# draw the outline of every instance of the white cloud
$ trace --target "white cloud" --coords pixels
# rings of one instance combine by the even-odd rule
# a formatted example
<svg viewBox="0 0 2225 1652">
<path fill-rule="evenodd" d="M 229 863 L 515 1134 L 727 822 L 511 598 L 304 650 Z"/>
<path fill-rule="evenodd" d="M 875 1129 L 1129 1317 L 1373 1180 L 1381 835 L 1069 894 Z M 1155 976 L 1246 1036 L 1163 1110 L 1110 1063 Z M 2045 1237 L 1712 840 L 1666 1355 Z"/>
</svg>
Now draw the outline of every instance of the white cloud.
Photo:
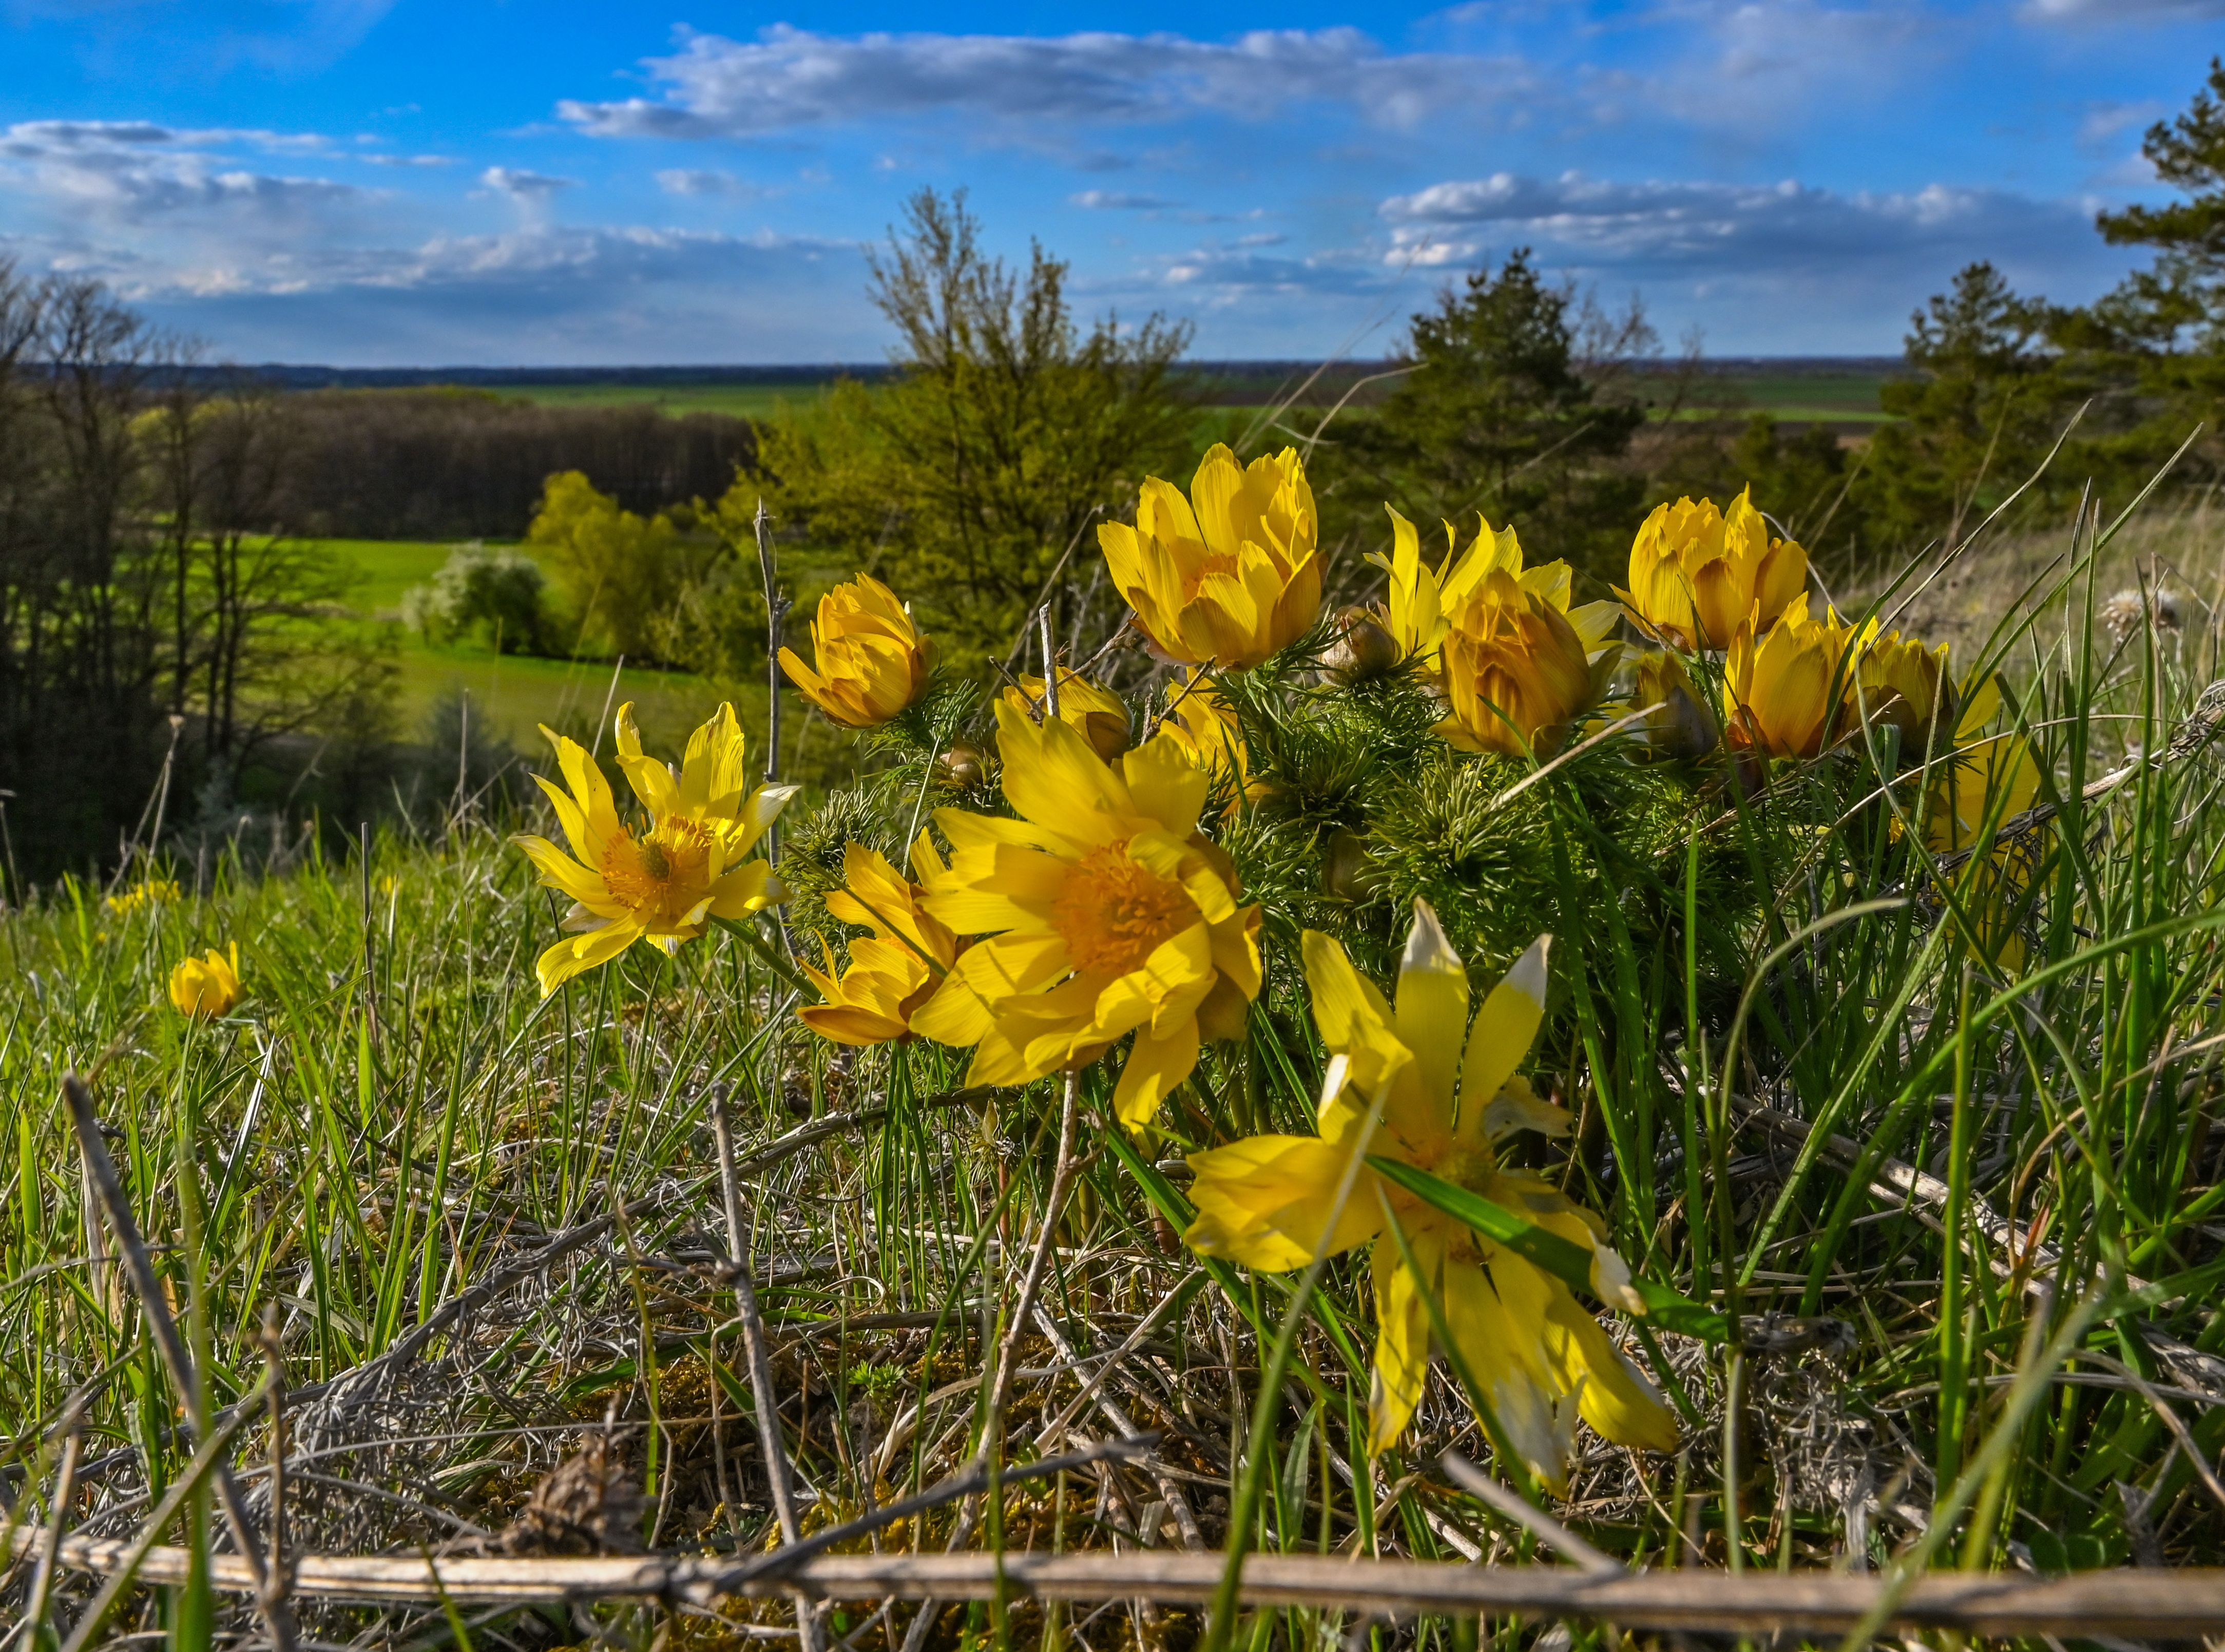
<svg viewBox="0 0 2225 1652">
<path fill-rule="evenodd" d="M 1845 348 L 1832 339 L 1894 334 L 1911 306 L 1971 261 L 1991 260 L 2020 289 L 2082 301 L 2113 281 L 2128 262 L 2092 233 L 2093 201 L 2035 199 L 2003 191 L 1931 186 L 1908 193 L 1838 193 L 1790 182 L 1756 187 L 1712 182 L 1610 182 L 1571 173 L 1550 180 L 1506 174 L 1444 183 L 1384 201 L 1380 212 L 1391 229 L 1385 263 L 1410 261 L 1425 267 L 1471 267 L 1528 244 L 1547 269 L 1605 283 L 1632 285 L 1671 313 L 1701 314 L 1740 339 L 1771 339 L 1772 349 Z"/>
<path fill-rule="evenodd" d="M 1459 104 L 1487 109 L 1530 89 L 1528 73 L 1513 60 L 1445 54 L 1390 55 L 1357 28 L 1254 30 L 1222 43 L 1166 34 L 1080 33 L 1056 37 L 881 32 L 848 39 L 775 24 L 747 43 L 710 34 L 684 34 L 678 53 L 645 64 L 663 95 L 614 101 L 563 100 L 559 114 L 591 134 L 614 136 L 699 137 L 752 136 L 815 125 L 955 112 L 999 123 L 1160 121 L 1201 112 L 1256 119 L 1309 103 L 1348 105 L 1383 125 L 1408 129 L 1437 111 Z"/>
<path fill-rule="evenodd" d="M 758 199 L 770 193 L 761 186 L 722 169 L 694 169 L 676 168 L 656 171 L 655 177 L 659 187 L 667 193 L 685 197 L 721 197 L 740 200 Z"/>
<path fill-rule="evenodd" d="M 2090 148 L 2108 147 L 2129 130 L 2146 128 L 2167 112 L 2165 105 L 2154 98 L 2128 102 L 2098 101 L 2089 104 L 2077 130 L 2080 142 Z"/>
<path fill-rule="evenodd" d="M 276 175 L 258 172 L 213 150 L 241 142 L 265 149 L 279 134 L 177 131 L 149 122 L 19 122 L 0 131 L 0 178 L 66 213 L 130 224 L 194 213 L 291 222 L 314 209 L 346 203 L 365 195 L 354 186 L 324 178 Z"/>
<path fill-rule="evenodd" d="M 1571 66 L 1569 98 L 1589 124 L 1613 130 L 1665 119 L 1677 126 L 1759 139 L 1840 119 L 1850 110 L 1869 110 L 1932 81 L 1936 73 L 1978 49 L 1966 22 L 1924 0 L 1860 0 L 1834 5 L 1822 0 L 1665 0 L 1650 21 L 1664 26 L 1658 50 L 1626 59 L 1635 67 L 1581 60 Z"/>
<path fill-rule="evenodd" d="M 1442 244 L 1447 231 L 1489 226 L 1505 241 L 1535 238 L 1597 263 L 1714 269 L 1734 273 L 1826 264 L 1841 270 L 1901 257 L 1917 247 L 1978 258 L 2088 235 L 2090 205 L 1935 185 L 1913 193 L 1842 194 L 1786 181 L 1772 186 L 1670 182 L 1615 183 L 1571 173 L 1548 181 L 1502 172 L 1485 179 L 1442 183 L 1383 202 L 1381 215 L 1393 225 L 1393 248 Z"/>
<path fill-rule="evenodd" d="M 481 186 L 522 201 L 542 201 L 565 189 L 577 187 L 575 180 L 498 165 L 488 167 L 480 175 Z"/>
<path fill-rule="evenodd" d="M 318 244 L 248 257 L 212 256 L 174 268 L 149 267 L 128 255 L 80 263 L 163 324 L 216 339 L 234 358 L 422 364 L 446 360 L 491 364 L 863 360 L 879 355 L 884 332 L 863 297 L 864 269 L 855 244 L 764 235 L 741 237 L 637 228 L 529 228 L 504 235 L 438 237 L 412 247 L 345 249 Z"/>
<path fill-rule="evenodd" d="M 1170 208 L 1176 204 L 1160 197 L 1148 194 L 1098 190 L 1088 190 L 1068 195 L 1068 204 L 1088 210 L 1122 211 L 1154 211 Z"/>
<path fill-rule="evenodd" d="M 2041 23 L 2089 23 L 2103 25 L 2127 22 L 2196 22 L 2225 16 L 2225 0 L 2027 0 L 2018 14 L 2028 22 Z"/>
</svg>

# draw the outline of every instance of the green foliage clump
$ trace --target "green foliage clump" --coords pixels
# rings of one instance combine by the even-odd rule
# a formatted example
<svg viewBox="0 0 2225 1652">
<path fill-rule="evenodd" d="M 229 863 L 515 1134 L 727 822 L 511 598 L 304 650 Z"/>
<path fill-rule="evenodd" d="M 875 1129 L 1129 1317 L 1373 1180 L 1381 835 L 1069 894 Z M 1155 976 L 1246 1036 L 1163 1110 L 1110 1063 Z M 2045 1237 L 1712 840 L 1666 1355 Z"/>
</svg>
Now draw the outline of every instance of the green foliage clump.
<svg viewBox="0 0 2225 1652">
<path fill-rule="evenodd" d="M 583 472 L 567 472 L 550 477 L 526 536 L 528 543 L 543 548 L 555 564 L 581 640 L 587 648 L 648 663 L 687 663 L 685 618 L 689 595 L 703 580 L 719 554 L 716 545 L 686 535 L 665 512 L 643 518 L 595 489 Z"/>
<path fill-rule="evenodd" d="M 895 379 L 872 388 L 846 379 L 814 408 L 789 409 L 762 432 L 762 478 L 745 478 L 719 508 L 723 518 L 746 520 L 763 487 L 783 517 L 782 527 L 841 568 L 872 571 L 911 596 L 953 659 L 967 663 L 1005 650 L 1029 608 L 1046 596 L 1071 602 L 1072 592 L 1045 589 L 1048 577 L 1095 521 L 1121 509 L 1146 474 L 1172 469 L 1189 449 L 1195 408 L 1170 370 L 1187 344 L 1188 330 L 1154 317 L 1125 325 L 1107 315 L 1084 332 L 1074 318 L 1066 292 L 1067 266 L 1035 247 L 1024 275 L 986 251 L 962 195 L 948 200 L 926 190 L 908 204 L 905 229 L 872 264 L 872 296 L 900 339 Z"/>
<path fill-rule="evenodd" d="M 402 598 L 403 621 L 433 642 L 447 642 L 465 636 L 482 638 L 501 653 L 542 653 L 548 619 L 544 605 L 545 573 L 535 560 L 519 553 L 472 543 L 457 547 L 429 583 L 410 588 Z"/>
<path fill-rule="evenodd" d="M 1469 532 L 1479 511 L 1495 525 L 1517 522 L 1525 540 L 1581 567 L 1607 574 L 1627 548 L 1628 522 L 1642 495 L 1643 478 L 1620 460 L 1646 416 L 1637 400 L 1600 394 L 1581 352 L 1582 301 L 1573 287 L 1550 281 L 1525 250 L 1513 252 L 1496 273 L 1486 267 L 1467 276 L 1464 288 L 1443 293 L 1435 311 L 1414 316 L 1405 356 L 1412 369 L 1371 419 L 1355 421 L 1323 450 L 1322 491 L 1336 502 L 1335 525 L 1371 542 L 1384 535 L 1383 501 L 1424 527 L 1448 519 Z"/>
</svg>

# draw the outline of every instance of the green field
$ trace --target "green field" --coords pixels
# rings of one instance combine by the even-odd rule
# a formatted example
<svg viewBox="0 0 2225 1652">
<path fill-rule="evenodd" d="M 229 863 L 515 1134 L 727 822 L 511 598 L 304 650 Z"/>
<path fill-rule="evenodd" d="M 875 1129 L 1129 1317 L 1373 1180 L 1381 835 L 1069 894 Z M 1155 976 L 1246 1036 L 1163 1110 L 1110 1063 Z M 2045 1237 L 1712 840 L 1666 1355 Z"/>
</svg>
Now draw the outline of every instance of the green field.
<svg viewBox="0 0 2225 1652">
<path fill-rule="evenodd" d="M 1709 370 L 1704 389 L 1711 407 L 1735 412 L 1766 411 L 1788 422 L 1874 423 L 1885 419 L 1877 394 L 1885 375 L 1871 364 L 1840 365 L 1822 363 L 1753 372 L 1726 366 Z M 650 383 L 514 383 L 491 387 L 501 396 L 551 407 L 617 407 L 650 404 L 675 415 L 703 410 L 759 420 L 771 418 L 783 408 L 806 405 L 824 395 L 832 377 L 818 383 L 737 380 L 678 384 Z M 1255 411 L 1279 388 L 1285 393 L 1297 384 L 1261 378 L 1232 378 L 1221 385 L 1207 413 L 1217 416 Z M 1326 378 L 1303 398 L 1308 407 L 1324 407 L 1339 400 L 1343 389 Z M 1382 394 L 1379 388 L 1356 397 L 1347 408 L 1366 406 Z"/>
<path fill-rule="evenodd" d="M 730 383 L 688 385 L 599 383 L 589 384 L 563 383 L 507 385 L 499 388 L 501 395 L 544 406 L 570 408 L 598 408 L 649 404 L 670 415 L 707 411 L 756 420 L 770 419 L 784 407 L 814 402 L 825 392 L 826 385 Z"/>
</svg>

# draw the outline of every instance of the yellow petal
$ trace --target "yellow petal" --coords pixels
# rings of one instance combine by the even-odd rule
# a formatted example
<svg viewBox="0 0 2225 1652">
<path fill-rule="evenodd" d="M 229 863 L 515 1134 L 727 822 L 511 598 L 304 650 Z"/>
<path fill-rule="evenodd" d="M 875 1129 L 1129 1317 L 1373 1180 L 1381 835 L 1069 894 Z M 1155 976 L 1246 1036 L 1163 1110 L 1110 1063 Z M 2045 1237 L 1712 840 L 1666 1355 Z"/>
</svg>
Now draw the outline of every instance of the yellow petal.
<svg viewBox="0 0 2225 1652">
<path fill-rule="evenodd" d="M 1530 946 L 1485 999 L 1470 1030 L 1460 1073 L 1461 1134 L 1464 1140 L 1475 1141 L 1487 1128 L 1486 1111 L 1529 1052 L 1543 1019 L 1547 987 L 1550 935 L 1541 935 Z"/>
<path fill-rule="evenodd" d="M 1211 776 L 1194 764 L 1177 741 L 1162 733 L 1121 759 L 1123 773 L 1137 813 L 1157 820 L 1170 833 L 1182 839 L 1195 832 L 1211 784 Z"/>
<path fill-rule="evenodd" d="M 1200 1043 L 1195 1015 L 1182 1018 L 1160 1035 L 1147 1026 L 1140 1029 L 1121 1073 L 1113 1099 L 1114 1111 L 1121 1123 L 1133 1131 L 1151 1123 L 1165 1097 L 1192 1073 L 1196 1062 Z"/>
<path fill-rule="evenodd" d="M 1467 1030 L 1469 991 L 1464 966 L 1448 942 L 1434 911 L 1425 901 L 1414 902 L 1414 920 L 1403 954 L 1397 985 L 1397 1027 L 1398 1038 L 1412 1054 L 1424 1099 L 1437 1107 L 1436 1130 L 1449 1130 L 1452 1124 L 1452 1101 L 1461 1042 Z"/>
<path fill-rule="evenodd" d="M 1327 1254 L 1336 1254 L 1371 1237 L 1382 1226 L 1377 1175 L 1362 1165 L 1335 1225 L 1328 1227 L 1328 1218 L 1350 1161 L 1349 1150 L 1314 1137 L 1270 1135 L 1252 1137 L 1189 1157 L 1195 1179 L 1190 1195 L 1198 1214 L 1184 1240 L 1197 1251 L 1266 1271 L 1284 1271 L 1309 1263 L 1326 1242 Z"/>
<path fill-rule="evenodd" d="M 1368 1450 L 1376 1455 L 1394 1446 L 1405 1429 L 1423 1392 L 1429 1364 L 1430 1335 L 1428 1310 L 1413 1275 L 1405 1265 L 1395 1236 L 1386 1232 L 1376 1239 L 1372 1261 L 1378 1329 L 1373 1360 Z M 1433 1274 L 1438 1271 L 1439 1249 L 1426 1231 L 1408 1231 L 1406 1237 L 1418 1264 Z"/>
<path fill-rule="evenodd" d="M 1125 784 L 1097 756 L 1081 733 L 1061 720 L 1035 726 L 1024 713 L 1000 703 L 995 708 L 1004 766 L 1002 783 L 1006 798 L 1021 816 L 1081 845 L 1094 846 L 1126 835 L 1119 824 L 1134 813 Z"/>
<path fill-rule="evenodd" d="M 565 981 L 609 961 L 641 937 L 643 932 L 638 924 L 618 920 L 589 932 L 561 940 L 546 950 L 536 961 L 536 970 L 544 997 L 549 996 Z"/>
<path fill-rule="evenodd" d="M 1489 1275 L 1476 1266 L 1452 1263 L 1445 1269 L 1445 1316 L 1469 1374 L 1480 1385 L 1509 1442 L 1534 1473 L 1560 1494 L 1565 1494 L 1566 1468 L 1576 1411 L 1544 1351 L 1541 1324 L 1522 1324 L 1516 1303 L 1502 1297 L 1495 1288 L 1498 1264 Z"/>
</svg>

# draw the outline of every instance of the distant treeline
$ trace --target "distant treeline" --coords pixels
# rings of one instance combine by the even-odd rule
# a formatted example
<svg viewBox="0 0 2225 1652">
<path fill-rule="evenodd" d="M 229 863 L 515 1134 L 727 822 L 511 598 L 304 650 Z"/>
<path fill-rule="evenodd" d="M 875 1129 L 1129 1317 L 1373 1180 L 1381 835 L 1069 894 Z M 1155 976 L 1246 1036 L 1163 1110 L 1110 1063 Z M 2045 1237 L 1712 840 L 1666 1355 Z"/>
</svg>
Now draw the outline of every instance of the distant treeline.
<svg viewBox="0 0 2225 1652">
<path fill-rule="evenodd" d="M 747 420 L 705 411 L 669 416 L 650 406 L 570 408 L 540 406 L 482 390 L 301 391 L 273 398 L 269 407 L 287 453 L 283 477 L 271 496 L 269 528 L 300 535 L 370 538 L 517 538 L 534 515 L 546 481 L 552 474 L 579 472 L 628 509 L 646 514 L 723 494 L 755 454 L 754 429 Z"/>
</svg>

